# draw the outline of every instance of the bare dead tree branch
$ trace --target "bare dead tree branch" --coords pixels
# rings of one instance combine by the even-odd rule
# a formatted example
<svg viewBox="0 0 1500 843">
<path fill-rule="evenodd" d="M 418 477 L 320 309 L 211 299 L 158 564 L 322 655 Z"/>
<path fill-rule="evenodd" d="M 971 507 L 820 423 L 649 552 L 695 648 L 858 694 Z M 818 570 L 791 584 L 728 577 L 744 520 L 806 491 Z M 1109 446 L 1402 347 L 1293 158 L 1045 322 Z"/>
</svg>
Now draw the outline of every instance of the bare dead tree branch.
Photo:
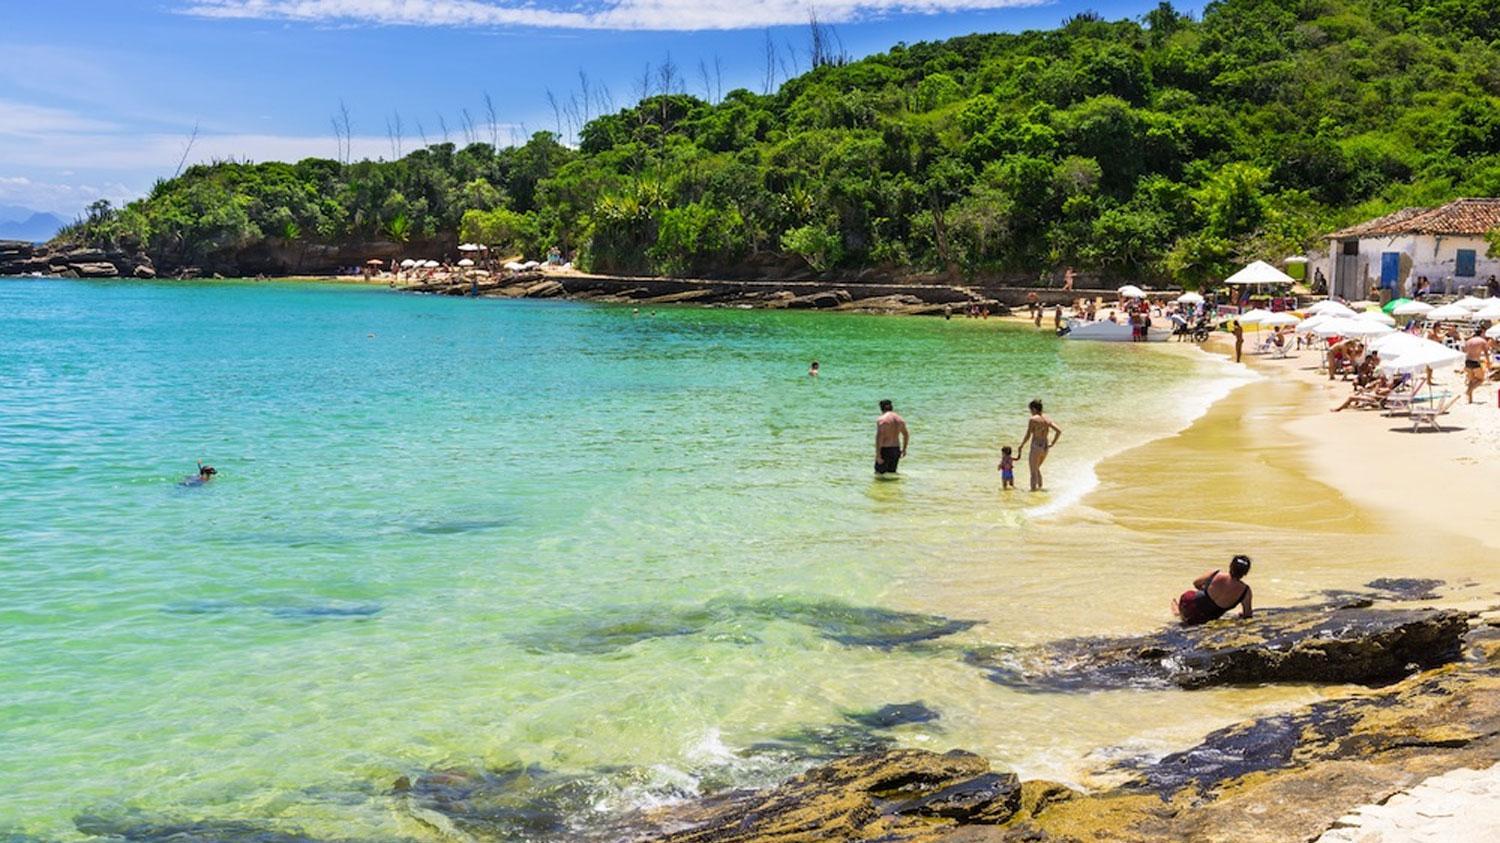
<svg viewBox="0 0 1500 843">
<path fill-rule="evenodd" d="M 340 99 L 339 106 L 342 123 L 343 134 L 345 139 L 344 150 L 344 158 L 343 163 L 347 165 L 352 159 L 352 121 L 350 113 L 344 101 Z"/>
<path fill-rule="evenodd" d="M 772 38 L 769 27 L 764 34 L 763 54 L 765 62 L 762 85 L 762 95 L 770 95 L 775 86 L 776 80 L 777 49 Z"/>
<path fill-rule="evenodd" d="M 723 101 L 723 67 L 721 57 L 716 52 L 713 63 L 716 93 L 714 102 L 718 103 Z"/>
<path fill-rule="evenodd" d="M 652 82 L 653 76 L 651 63 L 647 62 L 637 85 L 637 102 L 647 100 L 652 94 Z"/>
<path fill-rule="evenodd" d="M 338 118 L 335 116 L 330 118 L 331 125 L 335 134 L 337 149 L 335 161 L 342 163 L 344 157 L 344 153 L 342 129 L 340 124 Z"/>
<path fill-rule="evenodd" d="M 422 121 L 419 118 L 416 123 L 416 127 L 423 147 L 424 149 L 430 146 Z"/>
<path fill-rule="evenodd" d="M 498 139 L 499 133 L 497 112 L 490 94 L 486 91 L 483 95 L 483 99 L 486 112 L 486 118 L 489 130 L 492 148 L 498 149 Z"/>
<path fill-rule="evenodd" d="M 439 112 L 438 117 L 439 125 L 443 143 L 448 144 L 450 141 L 449 127 L 447 126 L 445 117 Z"/>
<path fill-rule="evenodd" d="M 591 108 L 592 110 L 591 83 L 588 76 L 585 71 L 580 68 L 578 72 L 580 87 L 583 123 L 586 124 L 592 119 Z"/>
<path fill-rule="evenodd" d="M 397 158 L 401 158 L 404 154 L 404 123 L 398 109 L 394 113 L 394 133 L 395 137 Z"/>
<path fill-rule="evenodd" d="M 199 133 L 199 124 L 196 120 L 194 126 L 187 140 L 173 176 L 174 179 L 179 176 L 198 137 Z"/>
<path fill-rule="evenodd" d="M 476 130 L 473 118 L 467 107 L 461 109 L 461 119 L 466 145 L 472 145 L 476 140 Z"/>
<path fill-rule="evenodd" d="M 545 91 L 546 100 L 554 114 L 555 128 L 560 139 L 562 136 L 562 117 L 560 105 L 552 89 L 549 86 Z"/>
</svg>

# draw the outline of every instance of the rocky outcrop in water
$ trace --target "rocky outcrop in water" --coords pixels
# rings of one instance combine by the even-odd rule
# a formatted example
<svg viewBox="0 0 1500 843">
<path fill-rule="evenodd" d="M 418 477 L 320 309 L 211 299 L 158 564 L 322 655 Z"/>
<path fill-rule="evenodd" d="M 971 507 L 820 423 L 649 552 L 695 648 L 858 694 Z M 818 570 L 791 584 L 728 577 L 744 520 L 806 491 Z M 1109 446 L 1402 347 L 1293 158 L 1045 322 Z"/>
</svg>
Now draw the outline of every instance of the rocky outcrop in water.
<svg viewBox="0 0 1500 843">
<path fill-rule="evenodd" d="M 1380 800 L 1424 778 L 1464 766 L 1485 767 L 1500 761 L 1500 631 L 1491 626 L 1469 636 L 1470 657 L 1366 694 L 1328 700 L 1210 732 L 1198 745 L 1163 757 L 1119 762 L 1100 773 L 1120 783 L 1092 794 L 1047 781 L 1015 782 L 1013 777 L 990 773 L 982 760 L 959 751 L 942 755 L 915 750 L 898 750 L 831 762 L 765 791 L 729 793 L 652 814 L 636 839 L 666 842 L 790 843 L 794 841 L 863 840 L 975 843 L 982 841 L 1228 841 L 1263 843 L 1312 839 L 1351 807 Z"/>
<path fill-rule="evenodd" d="M 1069 639 L 1027 649 L 990 648 L 971 652 L 968 658 L 998 684 L 1041 691 L 1078 691 L 1125 687 L 1167 687 L 1198 688 L 1223 685 L 1300 682 L 1373 684 L 1400 678 L 1420 668 L 1446 663 L 1457 657 L 1467 625 L 1465 614 L 1453 611 L 1319 607 L 1264 610 L 1250 620 L 1228 619 L 1196 627 L 1175 626 L 1149 635 L 1115 638 L 1094 637 Z"/>
<path fill-rule="evenodd" d="M 156 271 L 149 256 L 143 252 L 120 249 L 107 250 L 66 245 L 40 245 L 19 241 L 0 241 L 0 275 L 22 276 L 33 275 L 73 278 L 155 277 Z"/>
<path fill-rule="evenodd" d="M 676 843 L 749 843 L 754 840 L 793 843 L 834 840 L 849 841 L 933 841 L 941 831 L 959 823 L 992 824 L 1008 821 L 1021 807 L 1020 783 L 1013 774 L 991 773 L 987 760 L 962 750 L 940 754 L 919 750 L 894 750 L 836 760 L 764 791 L 733 791 L 685 806 L 663 810 L 647 818 L 661 830 L 646 833 L 639 839 Z"/>
</svg>

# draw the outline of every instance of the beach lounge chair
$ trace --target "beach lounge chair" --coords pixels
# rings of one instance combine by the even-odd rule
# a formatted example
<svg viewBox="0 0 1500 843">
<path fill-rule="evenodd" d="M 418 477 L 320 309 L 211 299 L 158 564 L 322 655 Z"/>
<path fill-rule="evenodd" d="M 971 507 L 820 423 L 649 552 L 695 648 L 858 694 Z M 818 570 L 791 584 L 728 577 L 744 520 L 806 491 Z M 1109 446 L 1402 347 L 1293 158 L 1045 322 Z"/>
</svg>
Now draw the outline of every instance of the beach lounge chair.
<svg viewBox="0 0 1500 843">
<path fill-rule="evenodd" d="M 1460 396 L 1454 393 L 1447 401 L 1428 407 L 1412 407 L 1410 413 L 1413 423 L 1412 431 L 1417 432 L 1421 426 L 1426 425 L 1438 432 L 1444 431 L 1438 420 L 1439 416 L 1447 413 L 1457 402 Z"/>
<path fill-rule="evenodd" d="M 1413 379 L 1407 374 L 1402 381 L 1385 399 L 1383 405 L 1387 415 L 1396 415 L 1402 412 L 1409 412 L 1419 391 L 1426 386 L 1426 377 Z"/>
<path fill-rule="evenodd" d="M 1284 338 L 1282 343 L 1278 345 L 1273 342 L 1271 350 L 1274 359 L 1287 359 L 1292 355 L 1294 348 L 1290 338 Z"/>
</svg>

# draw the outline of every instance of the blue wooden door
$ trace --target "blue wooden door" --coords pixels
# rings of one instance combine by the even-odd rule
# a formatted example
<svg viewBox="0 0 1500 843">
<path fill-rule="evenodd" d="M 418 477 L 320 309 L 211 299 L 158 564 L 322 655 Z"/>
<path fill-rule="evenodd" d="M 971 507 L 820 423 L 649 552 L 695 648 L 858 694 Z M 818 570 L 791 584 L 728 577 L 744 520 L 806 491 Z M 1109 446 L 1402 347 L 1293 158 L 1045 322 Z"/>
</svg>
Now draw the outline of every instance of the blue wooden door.
<svg viewBox="0 0 1500 843">
<path fill-rule="evenodd" d="M 1384 289 L 1395 289 L 1398 280 L 1400 268 L 1400 252 L 1383 252 L 1381 256 L 1380 287 Z"/>
</svg>

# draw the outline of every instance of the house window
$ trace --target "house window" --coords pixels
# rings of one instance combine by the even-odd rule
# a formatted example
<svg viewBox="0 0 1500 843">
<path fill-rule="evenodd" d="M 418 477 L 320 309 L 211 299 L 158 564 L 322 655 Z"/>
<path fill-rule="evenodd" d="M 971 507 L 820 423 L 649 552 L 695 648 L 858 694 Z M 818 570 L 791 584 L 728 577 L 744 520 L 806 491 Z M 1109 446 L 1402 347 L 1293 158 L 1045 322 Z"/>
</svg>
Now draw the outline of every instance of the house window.
<svg viewBox="0 0 1500 843">
<path fill-rule="evenodd" d="M 1359 242 L 1356 240 L 1345 240 L 1342 245 L 1342 254 L 1347 255 L 1354 256 L 1359 254 Z"/>
<path fill-rule="evenodd" d="M 1455 277 L 1474 277 L 1476 274 L 1476 250 L 1468 249 L 1459 249 L 1457 252 L 1455 272 Z"/>
</svg>

